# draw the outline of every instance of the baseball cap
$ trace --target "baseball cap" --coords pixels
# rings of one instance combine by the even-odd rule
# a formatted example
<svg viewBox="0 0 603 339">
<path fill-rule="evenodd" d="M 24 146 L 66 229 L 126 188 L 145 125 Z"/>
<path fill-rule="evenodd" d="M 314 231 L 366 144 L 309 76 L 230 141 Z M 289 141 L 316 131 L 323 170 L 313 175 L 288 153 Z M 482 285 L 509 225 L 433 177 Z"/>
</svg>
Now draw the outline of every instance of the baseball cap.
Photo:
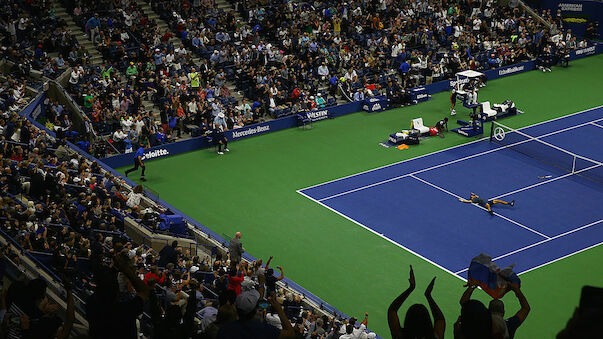
<svg viewBox="0 0 603 339">
<path fill-rule="evenodd" d="M 257 306 L 258 302 L 260 298 L 260 294 L 256 289 L 252 290 L 245 291 L 238 295 L 235 302 L 236 307 L 240 312 L 244 314 L 248 314 L 255 310 Z"/>
<path fill-rule="evenodd" d="M 195 266 L 191 266 L 193 267 L 190 267 L 190 273 L 197 273 L 195 272 L 199 271 L 199 267 Z"/>
<path fill-rule="evenodd" d="M 218 115 L 219 118 L 224 118 L 224 116 L 225 116 L 223 112 L 220 112 Z"/>
</svg>

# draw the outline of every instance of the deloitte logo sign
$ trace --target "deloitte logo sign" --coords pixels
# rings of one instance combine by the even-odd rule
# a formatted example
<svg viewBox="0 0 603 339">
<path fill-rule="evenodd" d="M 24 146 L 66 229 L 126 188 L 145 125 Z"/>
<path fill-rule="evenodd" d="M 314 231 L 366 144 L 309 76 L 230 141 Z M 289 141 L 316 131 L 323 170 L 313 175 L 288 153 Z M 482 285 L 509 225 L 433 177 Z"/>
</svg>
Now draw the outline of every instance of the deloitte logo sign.
<svg viewBox="0 0 603 339">
<path fill-rule="evenodd" d="M 157 150 L 151 151 L 144 154 L 142 158 L 142 160 L 146 160 L 164 156 L 171 154 L 165 149 L 159 149 Z"/>
</svg>

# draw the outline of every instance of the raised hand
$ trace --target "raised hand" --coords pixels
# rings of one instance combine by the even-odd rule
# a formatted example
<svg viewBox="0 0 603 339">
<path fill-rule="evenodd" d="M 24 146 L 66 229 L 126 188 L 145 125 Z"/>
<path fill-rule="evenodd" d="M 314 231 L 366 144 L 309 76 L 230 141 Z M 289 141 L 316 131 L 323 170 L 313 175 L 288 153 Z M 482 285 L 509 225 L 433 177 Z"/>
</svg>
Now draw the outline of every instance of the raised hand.
<svg viewBox="0 0 603 339">
<path fill-rule="evenodd" d="M 424 294 L 425 294 L 426 297 L 429 298 L 431 297 L 431 292 L 432 292 L 436 277 L 434 277 L 426 289 Z"/>
<path fill-rule="evenodd" d="M 410 288 L 414 289 L 416 285 L 415 280 L 414 272 L 411 264 L 410 266 L 410 274 L 409 278 Z"/>
</svg>

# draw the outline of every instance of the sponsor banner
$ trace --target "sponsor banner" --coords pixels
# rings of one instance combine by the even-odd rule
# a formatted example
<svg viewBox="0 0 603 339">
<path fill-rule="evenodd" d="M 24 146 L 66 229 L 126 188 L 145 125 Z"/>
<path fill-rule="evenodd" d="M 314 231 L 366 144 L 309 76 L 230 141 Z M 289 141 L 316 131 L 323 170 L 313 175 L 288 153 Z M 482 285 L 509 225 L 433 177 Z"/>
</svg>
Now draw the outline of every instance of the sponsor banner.
<svg viewBox="0 0 603 339">
<path fill-rule="evenodd" d="M 527 71 L 535 69 L 535 61 L 528 61 L 495 69 L 482 72 L 486 75 L 488 80 L 496 79 L 502 77 L 513 75 Z"/>
<path fill-rule="evenodd" d="M 563 12 L 582 12 L 583 10 L 583 4 L 579 3 L 559 3 L 558 8 Z"/>
<path fill-rule="evenodd" d="M 246 137 L 248 137 L 268 132 L 272 129 L 269 123 L 261 123 L 263 124 L 254 125 L 233 130 L 225 133 L 226 137 L 230 140 L 234 140 Z"/>
<path fill-rule="evenodd" d="M 570 52 L 570 60 L 573 60 L 593 55 L 601 53 L 603 53 L 603 45 L 602 43 L 598 43 L 597 45 L 580 49 L 573 51 Z"/>
<path fill-rule="evenodd" d="M 388 108 L 387 97 L 383 96 L 378 96 L 376 97 L 372 97 L 364 100 L 362 107 L 363 110 L 367 112 L 376 112 L 385 110 Z"/>
<path fill-rule="evenodd" d="M 411 101 L 418 103 L 419 102 L 427 101 L 429 98 L 429 94 L 426 87 L 422 86 L 423 87 L 419 87 L 411 89 L 410 92 Z"/>
<path fill-rule="evenodd" d="M 324 110 L 320 110 L 308 112 L 299 113 L 304 116 L 305 116 L 305 118 L 309 119 L 313 122 L 319 121 L 324 119 L 331 118 L 331 116 L 328 109 L 322 109 Z"/>
<path fill-rule="evenodd" d="M 587 23 L 564 22 L 564 29 L 571 29 L 574 36 L 583 37 L 585 34 L 588 23 L 597 22 L 601 23 L 603 20 L 603 2 L 595 0 L 542 0 L 538 3 L 540 8 L 550 10 L 555 14 L 560 9 L 563 17 L 576 18 L 583 18 L 587 20 Z M 603 36 L 603 25 L 599 25 L 597 32 L 599 41 Z"/>
<path fill-rule="evenodd" d="M 169 151 L 164 148 L 160 148 L 162 149 L 151 150 L 153 151 L 148 151 L 143 154 L 142 160 L 149 160 L 160 157 L 166 156 L 170 154 Z"/>
<path fill-rule="evenodd" d="M 157 146 L 146 149 L 144 153 L 143 160 L 147 161 L 181 153 L 197 150 L 202 148 L 206 148 L 210 146 L 206 137 L 199 137 Z M 104 163 L 112 168 L 117 168 L 125 166 L 131 166 L 134 158 L 134 153 L 129 153 L 125 154 L 120 154 L 101 159 Z"/>
</svg>

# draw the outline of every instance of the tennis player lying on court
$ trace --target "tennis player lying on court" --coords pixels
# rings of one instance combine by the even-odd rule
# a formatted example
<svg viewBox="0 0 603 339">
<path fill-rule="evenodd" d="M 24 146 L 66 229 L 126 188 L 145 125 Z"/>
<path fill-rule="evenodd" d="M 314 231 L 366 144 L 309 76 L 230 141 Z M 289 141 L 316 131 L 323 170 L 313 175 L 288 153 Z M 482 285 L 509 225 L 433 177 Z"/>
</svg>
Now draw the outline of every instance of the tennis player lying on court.
<svg viewBox="0 0 603 339">
<path fill-rule="evenodd" d="M 502 200 L 496 199 L 490 200 L 492 201 L 487 201 L 475 194 L 475 193 L 471 192 L 470 199 L 468 200 L 462 199 L 464 198 L 459 198 L 459 201 L 466 203 L 474 203 L 486 208 L 490 215 L 494 215 L 494 213 L 491 208 L 494 204 L 503 204 L 507 205 L 514 206 L 514 200 L 510 201 L 512 202 L 507 202 Z"/>
</svg>

